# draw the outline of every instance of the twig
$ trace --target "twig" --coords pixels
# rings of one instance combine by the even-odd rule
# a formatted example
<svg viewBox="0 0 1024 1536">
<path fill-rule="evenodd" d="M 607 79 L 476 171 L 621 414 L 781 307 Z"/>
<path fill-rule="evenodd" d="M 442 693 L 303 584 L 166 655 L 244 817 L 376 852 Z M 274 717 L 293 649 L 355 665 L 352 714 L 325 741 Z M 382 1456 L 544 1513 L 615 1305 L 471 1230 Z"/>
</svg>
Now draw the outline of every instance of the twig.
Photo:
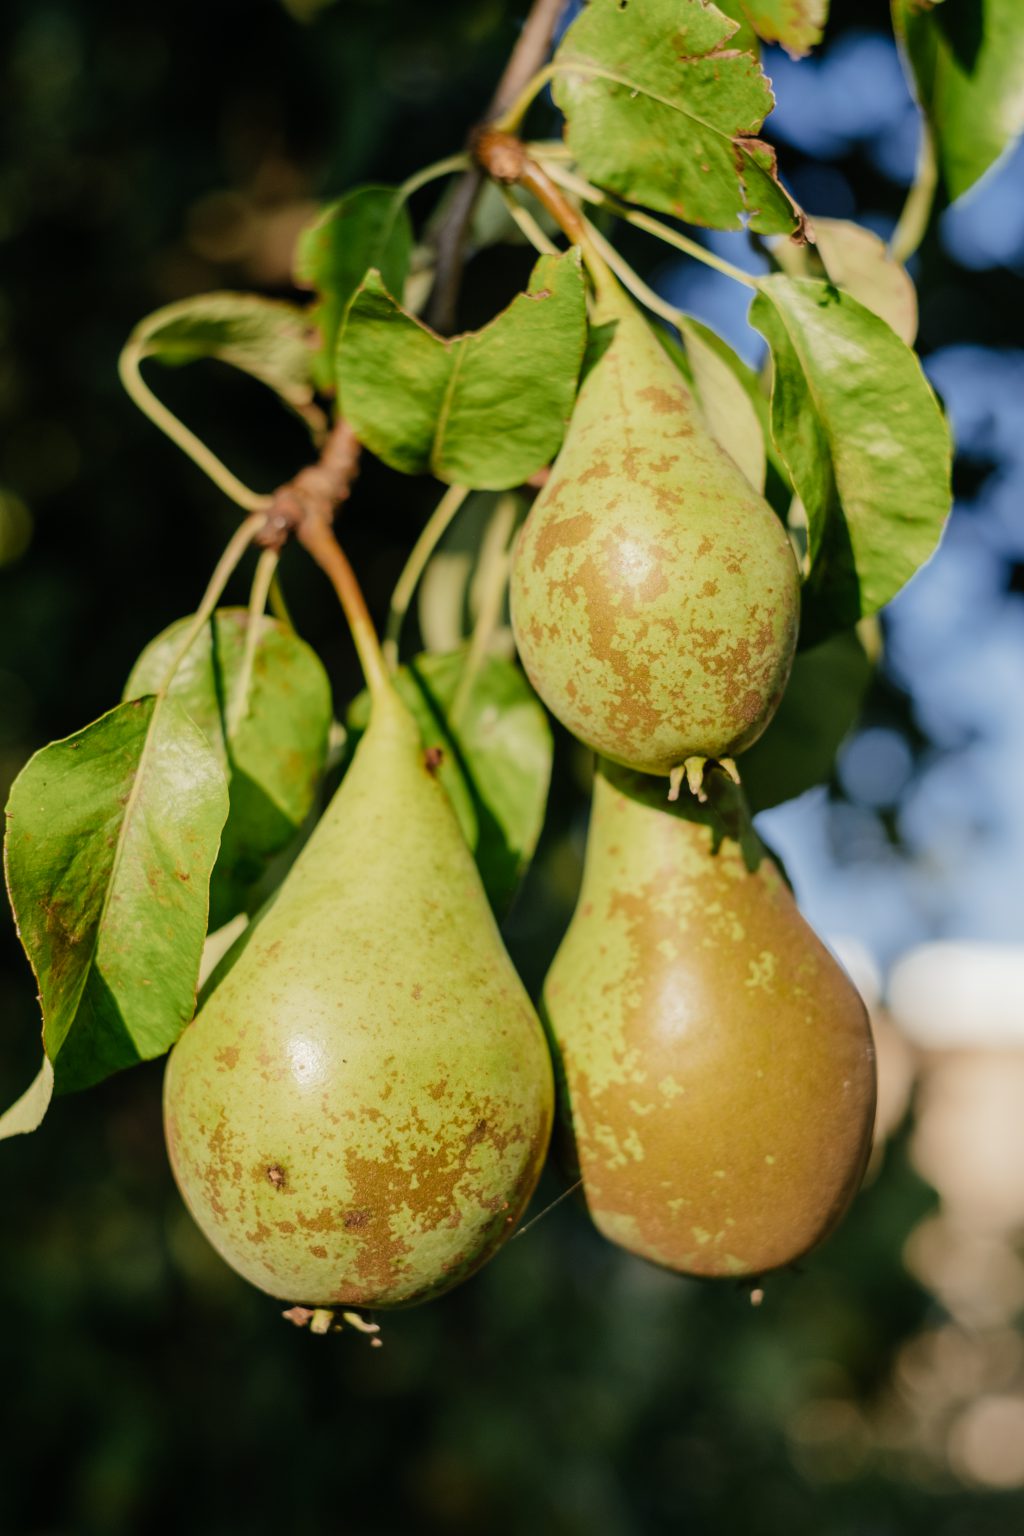
<svg viewBox="0 0 1024 1536">
<path fill-rule="evenodd" d="M 332 429 L 316 463 L 305 467 L 267 499 L 266 518 L 257 540 L 263 547 L 281 549 L 291 533 L 298 535 L 305 524 L 314 520 L 330 527 L 337 509 L 348 498 L 358 470 L 361 447 L 354 430 L 341 418 Z"/>
<path fill-rule="evenodd" d="M 463 271 L 466 241 L 472 217 L 485 180 L 481 167 L 473 165 L 457 184 L 446 215 L 435 236 L 436 275 L 427 313 L 428 323 L 437 331 L 447 335 L 454 327 L 457 298 Z M 499 118 L 519 96 L 528 82 L 544 63 L 564 0 L 533 0 L 533 4 L 483 120 L 485 124 Z"/>
<path fill-rule="evenodd" d="M 328 576 L 342 605 L 371 695 L 376 699 L 392 692 L 377 634 L 360 587 L 347 558 L 334 536 L 332 525 L 337 508 L 348 498 L 358 470 L 361 446 L 352 428 L 341 418 L 333 428 L 316 463 L 305 467 L 274 493 L 256 540 L 266 549 L 279 550 L 292 534 Z"/>
<path fill-rule="evenodd" d="M 489 128 L 479 134 L 474 148 L 477 160 L 484 172 L 498 184 L 521 185 L 546 209 L 572 244 L 579 246 L 598 294 L 606 291 L 613 282 L 609 268 L 591 239 L 587 222 L 579 210 L 570 202 L 541 165 L 530 156 L 521 140 L 499 129 Z"/>
</svg>

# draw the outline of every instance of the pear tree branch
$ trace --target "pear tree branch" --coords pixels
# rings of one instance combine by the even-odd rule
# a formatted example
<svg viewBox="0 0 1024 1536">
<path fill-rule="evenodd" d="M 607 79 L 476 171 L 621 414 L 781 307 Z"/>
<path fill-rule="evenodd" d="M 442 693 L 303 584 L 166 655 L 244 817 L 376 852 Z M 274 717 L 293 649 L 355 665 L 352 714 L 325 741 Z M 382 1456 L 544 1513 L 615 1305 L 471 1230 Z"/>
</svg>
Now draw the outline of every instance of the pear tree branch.
<svg viewBox="0 0 1024 1536">
<path fill-rule="evenodd" d="M 428 324 L 444 335 L 454 328 L 456 303 L 464 264 L 466 242 L 474 211 L 485 181 L 484 171 L 474 163 L 457 183 L 445 216 L 435 235 L 436 273 L 427 313 Z M 543 64 L 548 53 L 564 0 L 533 0 L 533 4 L 485 115 L 485 124 L 498 119 L 518 97 Z"/>
</svg>

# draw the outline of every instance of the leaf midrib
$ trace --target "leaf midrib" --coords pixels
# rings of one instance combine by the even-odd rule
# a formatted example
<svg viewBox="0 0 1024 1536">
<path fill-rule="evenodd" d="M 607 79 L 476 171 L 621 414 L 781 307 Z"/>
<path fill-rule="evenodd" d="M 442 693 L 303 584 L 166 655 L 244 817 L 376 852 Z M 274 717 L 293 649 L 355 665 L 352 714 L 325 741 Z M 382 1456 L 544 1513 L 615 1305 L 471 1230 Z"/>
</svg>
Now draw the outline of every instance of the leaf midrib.
<svg viewBox="0 0 1024 1536">
<path fill-rule="evenodd" d="M 760 130 L 730 134 L 703 118 L 689 108 L 671 100 L 651 88 L 607 68 L 582 58 L 575 58 L 570 55 L 568 59 L 558 60 L 551 66 L 555 74 L 582 73 L 592 78 L 609 80 L 665 106 L 688 120 L 701 126 L 729 145 L 735 145 L 749 154 L 745 140 L 754 139 Z M 712 59 L 714 54 L 697 56 L 702 60 Z"/>
<path fill-rule="evenodd" d="M 103 927 L 122 862 L 128 827 L 136 804 L 151 748 L 155 725 L 168 694 L 164 693 L 152 695 L 155 702 L 129 795 L 124 807 L 110 871 L 88 960 L 83 967 L 82 981 L 74 996 L 74 1007 L 60 1045 L 51 1061 L 59 1054 L 71 1031 L 87 985 L 96 964 Z M 133 701 L 127 705 L 118 705 L 118 710 L 132 706 Z"/>
</svg>

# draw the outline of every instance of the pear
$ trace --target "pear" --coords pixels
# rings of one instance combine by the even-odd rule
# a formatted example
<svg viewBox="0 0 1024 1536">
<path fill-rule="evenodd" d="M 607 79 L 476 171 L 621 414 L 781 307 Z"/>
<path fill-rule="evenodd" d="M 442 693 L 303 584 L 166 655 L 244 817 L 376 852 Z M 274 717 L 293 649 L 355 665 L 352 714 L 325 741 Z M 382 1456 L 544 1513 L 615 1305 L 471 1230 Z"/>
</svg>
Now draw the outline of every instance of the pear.
<svg viewBox="0 0 1024 1536">
<path fill-rule="evenodd" d="M 804 921 L 779 870 L 753 835 L 730 836 L 715 810 L 688 795 L 671 805 L 658 782 L 608 764 L 599 764 L 580 902 L 544 985 L 543 1012 L 559 1056 L 579 1165 L 590 1214 L 605 1237 L 648 1260 L 686 1274 L 710 1277 L 756 1275 L 789 1263 L 819 1243 L 840 1220 L 861 1182 L 870 1145 L 875 1099 L 874 1051 L 867 1014 L 851 981 Z"/>
<path fill-rule="evenodd" d="M 173 1171 L 188 1207 L 215 1249 L 244 1277 L 273 1296 L 309 1304 L 391 1307 L 422 1301 L 458 1283 L 487 1260 L 514 1228 L 536 1183 L 548 1143 L 553 1109 L 552 1068 L 542 1027 L 503 946 L 470 852 L 414 722 L 389 683 L 375 689 L 371 721 L 335 798 L 247 943 L 176 1045 L 165 1078 L 165 1124 Z"/>
<path fill-rule="evenodd" d="M 668 774 L 691 758 L 730 758 L 752 744 L 765 728 L 780 701 L 792 663 L 799 617 L 798 569 L 786 532 L 771 508 L 712 437 L 677 367 L 622 290 L 609 276 L 598 288 L 593 336 L 604 347 L 584 379 L 563 447 L 521 533 L 512 567 L 511 610 L 516 641 L 526 672 L 540 697 L 572 734 L 607 758 L 650 774 Z"/>
</svg>

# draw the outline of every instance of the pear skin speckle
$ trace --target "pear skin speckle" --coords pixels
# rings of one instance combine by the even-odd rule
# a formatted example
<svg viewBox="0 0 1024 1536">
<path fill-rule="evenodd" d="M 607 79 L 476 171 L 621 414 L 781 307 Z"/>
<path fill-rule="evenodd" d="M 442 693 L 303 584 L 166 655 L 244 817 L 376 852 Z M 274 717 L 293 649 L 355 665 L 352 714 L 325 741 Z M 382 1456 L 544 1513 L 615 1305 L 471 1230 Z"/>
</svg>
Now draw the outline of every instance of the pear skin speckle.
<svg viewBox="0 0 1024 1536">
<path fill-rule="evenodd" d="M 317 1306 L 393 1307 L 422 1301 L 451 1287 L 485 1263 L 514 1228 L 536 1184 L 547 1148 L 553 1111 L 552 1068 L 542 1028 L 503 946 L 478 875 L 442 785 L 424 764 L 418 731 L 396 696 L 375 702 L 371 722 L 339 791 L 274 900 L 247 936 L 246 946 L 173 1049 L 165 1079 L 165 1122 L 172 1167 L 188 1208 L 216 1250 L 245 1278 L 277 1298 Z"/>
<path fill-rule="evenodd" d="M 799 623 L 799 574 L 788 538 L 776 515 L 710 435 L 680 373 L 627 299 L 621 294 L 594 318 L 617 321 L 616 335 L 584 381 L 561 453 L 523 528 L 514 557 L 510 591 L 513 626 L 523 666 L 537 692 L 567 728 L 601 755 L 651 774 L 667 774 L 687 757 L 729 758 L 753 744 L 775 712 L 789 676 Z"/>
<path fill-rule="evenodd" d="M 790 1263 L 821 1241 L 842 1217 L 860 1184 L 870 1146 L 875 1100 L 874 1051 L 867 1014 L 851 981 L 802 918 L 776 867 L 766 853 L 752 870 L 736 842 L 722 834 L 713 811 L 687 794 L 670 806 L 662 784 L 604 762 L 597 772 L 583 886 L 577 911 L 545 983 L 542 1011 L 559 1058 L 585 1196 L 595 1224 L 611 1241 L 668 1268 L 702 1277 L 756 1275 Z"/>
</svg>

